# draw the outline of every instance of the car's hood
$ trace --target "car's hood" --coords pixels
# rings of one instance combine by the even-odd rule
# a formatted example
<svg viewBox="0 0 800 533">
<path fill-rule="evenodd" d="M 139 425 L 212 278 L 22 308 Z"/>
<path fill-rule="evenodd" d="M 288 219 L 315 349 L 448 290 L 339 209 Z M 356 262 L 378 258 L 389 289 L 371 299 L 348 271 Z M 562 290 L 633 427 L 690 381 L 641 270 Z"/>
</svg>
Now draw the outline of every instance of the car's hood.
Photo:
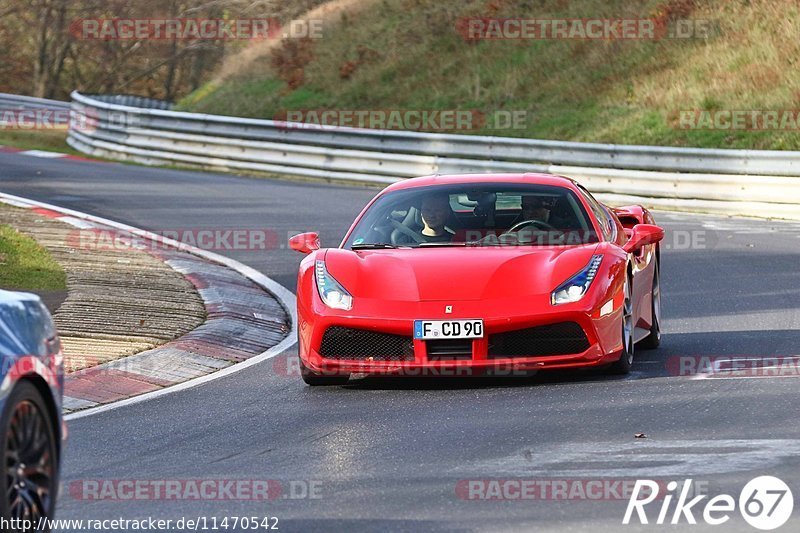
<svg viewBox="0 0 800 533">
<path fill-rule="evenodd" d="M 354 252 L 342 249 L 326 250 L 325 261 L 329 273 L 343 285 L 354 297 L 384 299 L 388 301 L 438 301 L 477 300 L 547 294 L 588 264 L 597 244 L 569 247 L 457 247 L 375 250 Z"/>
</svg>

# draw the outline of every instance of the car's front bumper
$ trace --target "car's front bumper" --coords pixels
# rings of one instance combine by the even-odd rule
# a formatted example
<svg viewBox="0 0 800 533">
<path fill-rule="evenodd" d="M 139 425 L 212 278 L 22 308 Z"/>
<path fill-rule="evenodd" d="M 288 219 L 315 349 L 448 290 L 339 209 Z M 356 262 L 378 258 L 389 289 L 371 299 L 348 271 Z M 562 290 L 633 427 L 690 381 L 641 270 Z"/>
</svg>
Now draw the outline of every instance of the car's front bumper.
<svg viewBox="0 0 800 533">
<path fill-rule="evenodd" d="M 597 309 L 576 304 L 547 308 L 547 312 L 532 314 L 519 310 L 500 316 L 496 313 L 487 312 L 487 305 L 479 301 L 459 302 L 453 306 L 455 313 L 445 314 L 445 302 L 416 302 L 393 307 L 392 316 L 377 318 L 366 313 L 360 316 L 342 313 L 300 313 L 300 355 L 305 366 L 319 373 L 332 374 L 352 373 L 449 376 L 490 375 L 513 375 L 537 370 L 594 367 L 607 364 L 617 360 L 621 351 L 621 337 L 620 306 L 614 305 L 611 312 L 601 316 Z M 495 335 L 542 326 L 566 323 L 577 323 L 585 335 L 586 348 L 574 353 L 563 353 L 507 356 L 490 347 L 490 341 Z M 401 358 L 389 360 L 377 348 L 374 354 L 362 354 L 357 358 L 323 356 L 320 352 L 323 336 L 328 329 L 336 326 L 406 337 L 412 344 L 414 351 Z M 412 338 L 414 319 L 446 320 L 451 319 L 484 319 L 484 338 L 472 340 L 468 354 L 452 358 L 429 355 L 428 342 Z M 503 308 L 495 304 L 494 309 Z"/>
</svg>

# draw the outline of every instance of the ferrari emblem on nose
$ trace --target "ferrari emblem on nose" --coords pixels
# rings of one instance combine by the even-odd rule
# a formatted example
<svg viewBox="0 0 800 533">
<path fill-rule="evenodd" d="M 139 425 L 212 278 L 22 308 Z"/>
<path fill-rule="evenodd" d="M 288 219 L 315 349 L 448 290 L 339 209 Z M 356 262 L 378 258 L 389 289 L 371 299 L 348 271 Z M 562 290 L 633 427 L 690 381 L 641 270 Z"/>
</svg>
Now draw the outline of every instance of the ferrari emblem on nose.
<svg viewBox="0 0 800 533">
<path fill-rule="evenodd" d="M 451 314 L 452 312 L 452 307 L 451 305 L 447 305 L 445 308 L 445 313 L 447 314 Z"/>
</svg>

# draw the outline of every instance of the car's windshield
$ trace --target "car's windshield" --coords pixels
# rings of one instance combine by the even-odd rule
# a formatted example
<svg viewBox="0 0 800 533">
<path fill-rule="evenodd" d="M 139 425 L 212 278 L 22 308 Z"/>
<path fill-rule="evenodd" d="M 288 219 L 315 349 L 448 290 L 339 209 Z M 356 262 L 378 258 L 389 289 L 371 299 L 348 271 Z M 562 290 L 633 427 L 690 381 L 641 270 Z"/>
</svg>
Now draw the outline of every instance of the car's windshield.
<svg viewBox="0 0 800 533">
<path fill-rule="evenodd" d="M 377 199 L 361 219 L 346 241 L 343 247 L 354 249 L 407 247 L 537 245 L 574 245 L 597 242 L 598 238 L 584 208 L 572 191 L 563 187 L 529 184 L 463 183 L 459 184 L 414 188 L 390 192 Z"/>
</svg>

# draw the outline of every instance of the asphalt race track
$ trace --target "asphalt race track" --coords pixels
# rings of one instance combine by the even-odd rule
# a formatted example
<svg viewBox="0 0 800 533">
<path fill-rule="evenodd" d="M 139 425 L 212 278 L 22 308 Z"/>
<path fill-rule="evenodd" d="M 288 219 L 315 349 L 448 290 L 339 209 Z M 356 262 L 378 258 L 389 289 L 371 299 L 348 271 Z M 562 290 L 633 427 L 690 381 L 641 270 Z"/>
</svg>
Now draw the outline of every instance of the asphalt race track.
<svg viewBox="0 0 800 533">
<path fill-rule="evenodd" d="M 465 499 L 465 480 L 507 479 L 606 480 L 649 478 L 662 481 L 692 479 L 712 493 L 737 496 L 746 482 L 759 475 L 778 475 L 800 495 L 799 379 L 791 377 L 716 374 L 706 379 L 677 375 L 681 363 L 702 356 L 790 356 L 800 354 L 800 224 L 657 212 L 657 219 L 668 231 L 661 258 L 665 333 L 660 350 L 637 353 L 633 375 L 623 379 L 588 373 L 500 379 L 444 380 L 356 380 L 346 387 L 310 389 L 287 369 L 285 356 L 192 389 L 73 421 L 62 474 L 64 489 L 57 518 L 172 518 L 208 516 L 278 516 L 281 531 L 333 530 L 416 531 L 508 530 L 659 531 L 670 526 L 620 526 L 628 500 L 537 499 L 490 501 Z M 289 232 L 320 230 L 323 245 L 336 246 L 353 218 L 376 191 L 372 189 L 258 179 L 134 166 L 45 159 L 0 153 L 0 191 L 76 209 L 154 231 L 183 228 L 265 228 L 275 232 L 283 245 Z M 144 499 L 88 501 L 69 493 L 77 480 L 145 480 L 230 479 L 278 480 L 285 496 L 270 502 Z M 284 249 L 219 251 L 259 270 L 292 290 L 300 254 Z M 723 530 L 754 531 L 737 513 Z M 318 498 L 303 498 L 308 485 L 318 492 Z M 648 514 L 655 521 L 660 503 Z"/>
</svg>

